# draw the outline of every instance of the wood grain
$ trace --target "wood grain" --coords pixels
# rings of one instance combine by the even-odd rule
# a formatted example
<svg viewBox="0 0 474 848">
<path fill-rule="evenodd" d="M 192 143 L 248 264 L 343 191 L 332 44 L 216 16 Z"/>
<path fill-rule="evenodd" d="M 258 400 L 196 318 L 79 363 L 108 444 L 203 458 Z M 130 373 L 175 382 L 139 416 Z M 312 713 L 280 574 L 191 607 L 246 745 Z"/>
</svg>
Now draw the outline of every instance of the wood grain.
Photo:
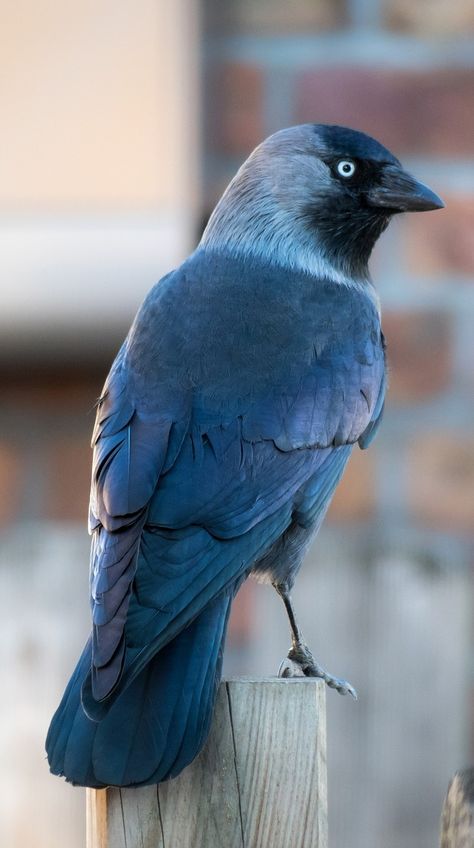
<svg viewBox="0 0 474 848">
<path fill-rule="evenodd" d="M 273 678 L 262 680 L 232 680 L 221 684 L 210 736 L 201 754 L 177 779 L 152 787 L 102 790 L 88 790 L 87 811 L 87 848 L 270 848 L 327 848 L 327 798 L 325 688 L 322 681 L 309 679 L 289 680 Z"/>
<path fill-rule="evenodd" d="M 449 786 L 444 803 L 441 821 L 441 848 L 474 848 L 474 767 L 456 773 Z"/>
<path fill-rule="evenodd" d="M 283 681 L 276 679 L 263 684 L 259 681 L 231 681 L 227 684 L 235 746 L 245 848 L 278 848 L 309 848 L 327 845 L 325 688 L 318 680 L 308 685 L 307 679 Z"/>
</svg>

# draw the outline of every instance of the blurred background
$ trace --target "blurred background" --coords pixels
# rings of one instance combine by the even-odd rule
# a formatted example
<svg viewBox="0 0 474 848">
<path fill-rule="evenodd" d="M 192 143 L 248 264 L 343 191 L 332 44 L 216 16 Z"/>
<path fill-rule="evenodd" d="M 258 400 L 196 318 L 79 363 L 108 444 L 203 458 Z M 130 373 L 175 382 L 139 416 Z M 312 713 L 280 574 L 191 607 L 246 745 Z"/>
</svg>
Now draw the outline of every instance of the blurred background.
<svg viewBox="0 0 474 848">
<path fill-rule="evenodd" d="M 89 542 L 86 531 L 93 407 L 112 359 L 145 292 L 192 249 L 214 203 L 242 160 L 262 138 L 281 127 L 306 121 L 346 124 L 373 134 L 446 200 L 445 212 L 396 219 L 381 240 L 371 265 L 381 296 L 392 376 L 384 425 L 370 452 L 356 451 L 319 538 L 307 558 L 294 595 L 303 630 L 317 657 L 334 673 L 348 677 L 360 692 L 358 704 L 328 692 L 330 848 L 432 848 L 436 843 L 442 797 L 453 770 L 473 763 L 473 564 L 474 464 L 474 0 L 416 0 L 139 0 L 133 3 L 114 0 L 2 0 L 0 209 L 1 309 L 0 497 L 3 678 L 0 731 L 0 843 L 7 848 L 79 848 L 85 844 L 84 794 L 49 776 L 42 747 L 46 728 L 88 631 L 87 571 Z M 231 622 L 226 659 L 227 674 L 273 674 L 290 646 L 283 605 L 269 588 L 247 583 L 239 595 Z"/>
</svg>

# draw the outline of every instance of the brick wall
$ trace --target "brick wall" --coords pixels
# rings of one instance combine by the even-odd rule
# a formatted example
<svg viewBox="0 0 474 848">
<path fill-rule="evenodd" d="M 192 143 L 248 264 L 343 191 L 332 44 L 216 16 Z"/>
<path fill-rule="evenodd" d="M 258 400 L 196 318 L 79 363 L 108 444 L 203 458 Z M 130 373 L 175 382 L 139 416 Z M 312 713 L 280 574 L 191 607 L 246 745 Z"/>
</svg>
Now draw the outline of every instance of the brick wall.
<svg viewBox="0 0 474 848">
<path fill-rule="evenodd" d="M 456 635 L 451 628 L 462 618 L 462 599 L 472 595 L 472 530 L 474 511 L 474 392 L 474 3 L 470 0 L 450 4 L 442 0 L 322 0 L 286 2 L 239 0 L 229 4 L 206 0 L 204 34 L 205 123 L 205 211 L 209 211 L 242 160 L 262 138 L 281 127 L 303 122 L 342 123 L 374 135 L 447 201 L 445 212 L 397 218 L 376 247 L 371 268 L 381 296 L 390 367 L 390 385 L 384 424 L 371 450 L 354 456 L 333 501 L 326 523 L 305 565 L 306 592 L 300 594 L 305 634 L 322 642 L 343 668 L 353 641 L 364 656 L 362 726 L 338 704 L 330 744 L 330 791 L 337 814 L 331 830 L 333 846 L 425 846 L 436 844 L 437 816 L 443 787 L 455 762 L 474 759 L 468 689 L 473 685 L 466 659 L 469 652 L 469 615 Z M 408 728 L 394 730 L 399 717 L 409 713 L 400 693 L 389 708 L 381 682 L 388 669 L 373 668 L 370 655 L 377 643 L 383 655 L 387 635 L 378 610 L 382 604 L 401 650 L 394 671 L 402 680 L 411 657 L 402 654 L 409 623 L 406 608 L 415 602 L 415 585 L 424 586 L 418 621 L 434 651 L 437 635 L 457 646 L 452 654 L 466 663 L 445 704 L 447 714 L 454 699 L 460 705 L 457 717 L 458 742 L 441 751 L 439 718 L 426 716 L 425 739 L 412 754 L 420 764 L 432 758 L 433 785 L 423 793 L 415 767 L 405 769 L 392 758 L 383 775 L 369 765 L 364 790 L 354 801 L 358 776 L 340 748 L 340 739 L 355 731 L 364 740 L 356 756 L 365 757 L 370 747 L 371 723 L 388 736 L 403 748 Z M 265 671 L 279 656 L 256 639 L 272 640 L 285 618 L 256 587 L 237 603 L 230 626 L 239 636 L 239 651 L 227 653 L 229 670 Z M 364 587 L 365 607 L 361 612 L 369 635 L 365 649 L 359 622 L 351 630 L 350 604 L 341 622 L 329 575 L 340 573 L 339 593 L 346 593 L 340 540 L 344 539 Z M 404 603 L 378 596 L 377 568 L 391 580 L 392 555 L 406 560 Z M 448 597 L 453 579 L 462 581 L 452 609 L 435 614 L 430 592 Z M 415 709 L 423 716 L 425 703 L 440 693 L 442 672 L 439 666 Z M 335 614 L 323 631 L 314 619 L 326 616 L 319 589 Z M 427 659 L 418 643 L 409 647 L 419 666 Z M 328 565 L 320 562 L 322 549 L 332 562 L 325 579 L 316 575 Z M 268 623 L 265 634 L 256 619 Z M 248 609 L 257 610 L 249 625 Z M 344 795 L 340 767 L 347 782 Z"/>
<path fill-rule="evenodd" d="M 100 393 L 108 365 L 102 359 L 88 367 L 63 369 L 53 365 L 37 368 L 30 362 L 27 373 L 1 374 L 3 399 L 1 412 L 0 473 L 0 525 L 5 531 L 14 523 L 52 521 L 87 521 L 87 514 L 91 458 L 90 439 L 95 413 L 94 404 Z"/>
<path fill-rule="evenodd" d="M 374 135 L 447 200 L 443 213 L 407 216 L 394 222 L 377 247 L 373 262 L 374 276 L 381 295 L 391 374 L 385 429 L 369 456 L 354 460 L 329 512 L 329 521 L 353 521 L 370 516 L 384 520 L 383 498 L 378 497 L 378 467 L 385 453 L 393 453 L 393 433 L 398 430 L 397 463 L 405 469 L 404 484 L 390 502 L 390 517 L 421 524 L 441 515 L 444 529 L 469 532 L 469 521 L 461 519 L 474 509 L 474 470 L 471 439 L 474 342 L 470 330 L 474 316 L 474 11 L 472 0 L 451 5 L 439 0 L 414 3 L 392 0 L 275 3 L 240 0 L 229 5 L 207 0 L 205 22 L 205 206 L 209 211 L 242 160 L 262 138 L 285 125 L 309 121 L 346 124 Z M 429 488 L 429 499 L 420 493 Z"/>
</svg>

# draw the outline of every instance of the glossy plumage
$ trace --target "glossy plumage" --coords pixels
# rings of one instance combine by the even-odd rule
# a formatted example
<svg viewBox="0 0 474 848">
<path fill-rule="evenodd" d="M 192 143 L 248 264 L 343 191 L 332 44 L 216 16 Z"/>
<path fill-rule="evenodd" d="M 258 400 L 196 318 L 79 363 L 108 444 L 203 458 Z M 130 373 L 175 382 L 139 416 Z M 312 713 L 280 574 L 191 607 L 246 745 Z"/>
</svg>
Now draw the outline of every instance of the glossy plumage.
<svg viewBox="0 0 474 848">
<path fill-rule="evenodd" d="M 93 786 L 155 783 L 177 774 L 195 757 L 206 738 L 219 679 L 226 626 L 233 596 L 249 573 L 290 588 L 307 545 L 319 527 L 354 444 L 365 447 L 374 434 L 382 412 L 385 387 L 385 356 L 377 302 L 370 281 L 359 278 L 348 286 L 337 277 L 344 269 L 317 275 L 294 265 L 285 267 L 256 251 L 232 249 L 205 238 L 194 254 L 150 291 L 110 372 L 98 407 L 95 431 L 90 523 L 92 533 L 91 574 L 92 634 L 52 722 L 46 743 L 51 770 L 77 784 Z"/>
</svg>

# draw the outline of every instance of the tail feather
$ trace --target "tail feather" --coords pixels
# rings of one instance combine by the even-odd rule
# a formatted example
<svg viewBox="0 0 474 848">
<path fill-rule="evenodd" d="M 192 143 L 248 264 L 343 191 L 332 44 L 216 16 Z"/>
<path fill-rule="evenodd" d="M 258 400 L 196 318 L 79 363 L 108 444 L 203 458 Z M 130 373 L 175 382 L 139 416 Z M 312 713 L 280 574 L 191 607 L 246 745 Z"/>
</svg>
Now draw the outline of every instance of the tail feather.
<svg viewBox="0 0 474 848">
<path fill-rule="evenodd" d="M 207 738 L 221 672 L 223 647 L 230 608 L 235 591 L 234 586 L 212 601 L 194 621 L 160 651 L 121 694 L 101 721 L 93 722 L 84 711 L 80 701 L 81 686 L 91 667 L 91 644 L 89 639 L 49 729 L 46 746 L 51 771 L 64 777 L 73 784 L 98 788 L 109 785 L 144 785 L 156 783 L 175 776 L 194 759 Z"/>
<path fill-rule="evenodd" d="M 75 670 L 64 693 L 61 703 L 51 721 L 46 740 L 46 747 L 51 773 L 63 776 L 67 776 L 66 770 L 67 766 L 69 744 L 73 739 L 76 755 L 71 782 L 81 785 L 93 785 L 93 778 L 87 753 L 90 749 L 95 731 L 93 723 L 82 720 L 83 714 L 79 694 L 83 679 L 90 669 L 92 656 L 91 651 L 91 639 L 89 639 L 78 662 Z M 83 757 L 81 762 L 80 756 L 82 752 Z"/>
</svg>

